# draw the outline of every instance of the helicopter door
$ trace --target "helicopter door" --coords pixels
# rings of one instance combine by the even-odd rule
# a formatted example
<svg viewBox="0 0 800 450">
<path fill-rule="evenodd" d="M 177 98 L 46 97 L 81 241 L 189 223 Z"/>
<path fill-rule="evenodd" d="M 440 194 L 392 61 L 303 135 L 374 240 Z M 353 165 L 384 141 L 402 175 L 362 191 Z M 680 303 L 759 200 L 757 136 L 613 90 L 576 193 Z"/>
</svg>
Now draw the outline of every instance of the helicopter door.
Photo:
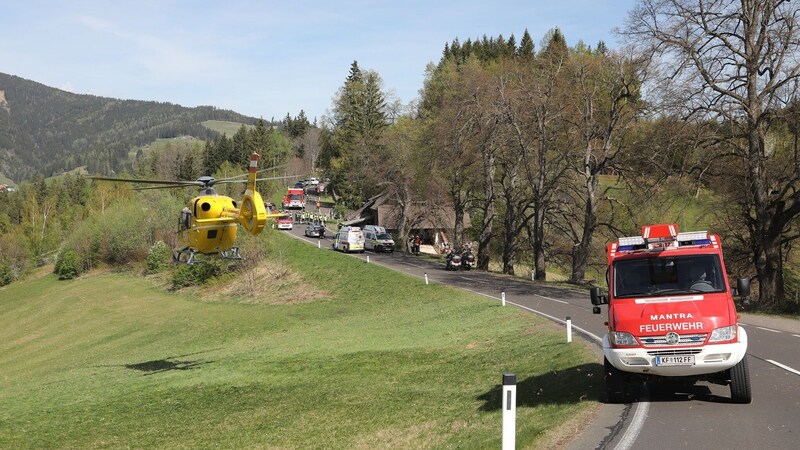
<svg viewBox="0 0 800 450">
<path fill-rule="evenodd" d="M 179 216 L 179 229 L 182 231 L 190 228 L 190 221 L 191 213 L 188 207 L 184 207 Z"/>
</svg>

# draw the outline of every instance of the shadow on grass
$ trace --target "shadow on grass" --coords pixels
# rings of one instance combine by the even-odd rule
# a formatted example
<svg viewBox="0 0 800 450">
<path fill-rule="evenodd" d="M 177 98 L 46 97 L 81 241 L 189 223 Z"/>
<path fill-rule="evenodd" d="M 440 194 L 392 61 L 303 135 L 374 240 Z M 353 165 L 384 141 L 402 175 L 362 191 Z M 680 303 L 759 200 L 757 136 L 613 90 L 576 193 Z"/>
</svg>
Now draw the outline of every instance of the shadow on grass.
<svg viewBox="0 0 800 450">
<path fill-rule="evenodd" d="M 184 360 L 179 358 L 201 354 L 207 352 L 198 352 L 182 355 L 172 356 L 162 359 L 123 365 L 125 368 L 138 371 L 145 372 L 144 375 L 151 375 L 168 371 L 187 370 L 191 370 L 203 365 L 208 364 L 213 361 Z"/>
<path fill-rule="evenodd" d="M 553 371 L 543 374 L 530 377 L 517 383 L 516 395 L 518 407 L 533 407 L 549 404 L 571 404 L 589 400 L 600 401 L 604 399 L 603 365 L 595 363 L 590 363 L 557 371 Z M 476 398 L 484 402 L 478 409 L 482 411 L 492 411 L 501 410 L 502 384 L 498 384 L 487 392 Z M 502 380 L 502 374 L 498 374 L 498 379 Z"/>
</svg>

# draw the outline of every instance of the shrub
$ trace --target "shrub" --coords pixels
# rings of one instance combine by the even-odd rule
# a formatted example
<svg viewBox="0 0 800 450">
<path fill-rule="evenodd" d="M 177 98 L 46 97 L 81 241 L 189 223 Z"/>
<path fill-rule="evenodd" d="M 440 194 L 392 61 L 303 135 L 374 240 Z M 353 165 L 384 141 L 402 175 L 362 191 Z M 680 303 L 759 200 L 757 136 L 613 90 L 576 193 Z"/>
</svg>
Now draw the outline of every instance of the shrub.
<svg viewBox="0 0 800 450">
<path fill-rule="evenodd" d="M 59 280 L 66 280 L 76 278 L 82 271 L 82 264 L 78 255 L 74 250 L 66 250 L 60 254 L 55 266 L 54 272 L 58 275 Z"/>
<path fill-rule="evenodd" d="M 74 250 L 80 258 L 84 272 L 102 263 L 114 265 L 121 265 L 133 262 L 145 262 L 149 257 L 149 250 L 156 240 L 154 236 L 162 236 L 169 233 L 174 234 L 174 217 L 180 209 L 178 201 L 163 192 L 159 197 L 154 194 L 147 196 L 136 196 L 124 202 L 118 202 L 106 209 L 104 213 L 94 216 L 77 226 L 70 235 L 64 248 Z"/>
<path fill-rule="evenodd" d="M 0 286 L 13 282 L 28 270 L 30 262 L 32 258 L 27 249 L 26 244 L 27 238 L 17 229 L 4 234 L 0 234 L 0 271 L 1 275 Z"/>
<path fill-rule="evenodd" d="M 4 286 L 10 284 L 15 278 L 10 266 L 7 264 L 0 264 L 0 286 Z"/>
<path fill-rule="evenodd" d="M 172 252 L 169 246 L 163 241 L 159 240 L 152 245 L 149 250 L 146 262 L 146 273 L 151 274 L 160 272 L 168 265 L 172 257 Z"/>
<path fill-rule="evenodd" d="M 172 282 L 173 289 L 178 289 L 190 286 L 203 284 L 216 277 L 222 272 L 222 266 L 218 261 L 213 260 L 190 264 L 184 264 L 180 265 L 173 275 Z"/>
</svg>

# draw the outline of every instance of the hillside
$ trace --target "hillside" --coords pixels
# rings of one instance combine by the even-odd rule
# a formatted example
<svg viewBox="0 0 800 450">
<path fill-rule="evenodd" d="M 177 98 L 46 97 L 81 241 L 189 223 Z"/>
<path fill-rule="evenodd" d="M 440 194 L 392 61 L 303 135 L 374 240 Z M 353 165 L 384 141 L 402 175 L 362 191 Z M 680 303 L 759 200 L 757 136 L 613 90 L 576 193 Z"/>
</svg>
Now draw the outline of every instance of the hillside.
<svg viewBox="0 0 800 450">
<path fill-rule="evenodd" d="M 248 275 L 194 290 L 169 292 L 158 286 L 157 278 L 98 271 L 70 281 L 58 281 L 52 274 L 0 288 L 0 423 L 0 448 L 452 448 L 500 448 L 500 373 L 513 369 L 520 379 L 517 439 L 520 448 L 552 447 L 559 436 L 570 436 L 597 404 L 602 368 L 585 346 L 565 344 L 561 329 L 515 308 L 501 308 L 484 297 L 416 279 L 335 252 L 321 250 L 269 229 L 259 242 L 267 241 L 276 260 Z"/>
<path fill-rule="evenodd" d="M 0 72 L 0 173 L 17 182 L 25 181 L 38 173 L 46 177 L 85 165 L 90 172 L 108 173 L 120 169 L 131 147 L 147 144 L 159 138 L 168 138 L 186 135 L 202 139 L 216 136 L 217 132 L 200 123 L 212 120 L 252 124 L 256 120 L 231 111 L 218 109 L 212 106 L 189 108 L 169 103 L 148 101 L 124 100 L 87 95 L 74 94 Z"/>
</svg>

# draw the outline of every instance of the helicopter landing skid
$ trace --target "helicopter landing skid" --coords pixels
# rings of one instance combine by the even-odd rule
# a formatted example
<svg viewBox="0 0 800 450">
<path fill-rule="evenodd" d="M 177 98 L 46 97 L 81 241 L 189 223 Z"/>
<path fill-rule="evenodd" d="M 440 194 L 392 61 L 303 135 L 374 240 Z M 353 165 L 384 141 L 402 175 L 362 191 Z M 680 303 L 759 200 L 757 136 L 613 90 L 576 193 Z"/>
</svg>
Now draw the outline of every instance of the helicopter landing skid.
<svg viewBox="0 0 800 450">
<path fill-rule="evenodd" d="M 173 261 L 177 263 L 184 263 L 192 265 L 203 261 L 196 257 L 198 252 L 193 249 L 184 249 L 176 252 L 173 256 Z"/>
<path fill-rule="evenodd" d="M 220 252 L 220 255 L 225 259 L 243 259 L 240 254 L 239 249 L 238 247 L 233 247 L 229 250 Z"/>
</svg>

